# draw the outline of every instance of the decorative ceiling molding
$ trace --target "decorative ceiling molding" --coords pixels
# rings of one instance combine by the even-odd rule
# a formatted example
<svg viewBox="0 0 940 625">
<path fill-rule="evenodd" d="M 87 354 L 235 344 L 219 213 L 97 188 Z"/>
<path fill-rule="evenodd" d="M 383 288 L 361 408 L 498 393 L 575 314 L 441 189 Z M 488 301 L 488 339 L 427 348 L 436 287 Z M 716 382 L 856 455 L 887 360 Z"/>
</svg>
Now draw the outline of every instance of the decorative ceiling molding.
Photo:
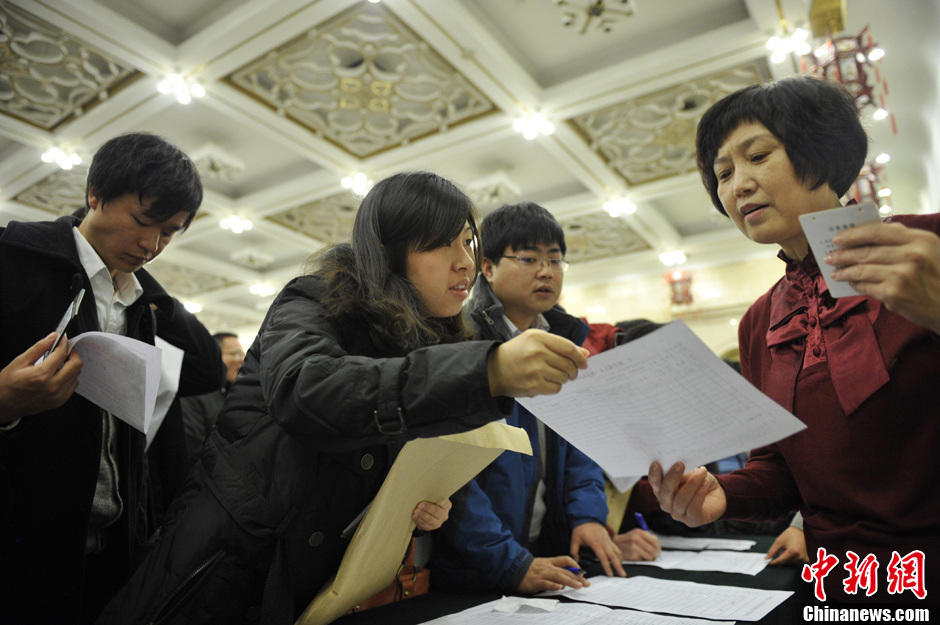
<svg viewBox="0 0 940 625">
<path fill-rule="evenodd" d="M 70 170 L 60 169 L 15 196 L 14 201 L 35 208 L 53 213 L 60 216 L 70 214 L 85 204 L 84 194 L 87 170 L 74 168 Z"/>
<path fill-rule="evenodd" d="M 742 87 L 766 81 L 771 76 L 765 60 L 759 60 L 694 80 L 681 83 L 656 92 L 621 102 L 603 109 L 573 118 L 570 122 L 600 157 L 631 186 L 696 171 L 694 139 L 698 122 L 710 105 Z"/>
<path fill-rule="evenodd" d="M 194 150 L 189 156 L 196 165 L 200 175 L 214 180 L 225 181 L 235 180 L 243 171 L 245 167 L 245 163 L 211 141 Z"/>
<path fill-rule="evenodd" d="M 477 207 L 481 208 L 500 205 L 516 201 L 521 198 L 521 191 L 518 185 L 514 182 L 503 172 L 498 172 L 492 175 L 476 180 L 467 184 L 466 191 Z"/>
<path fill-rule="evenodd" d="M 348 240 L 351 235 L 356 213 L 361 200 L 346 191 L 326 198 L 278 213 L 267 216 L 268 220 L 328 244 L 332 244 Z"/>
<path fill-rule="evenodd" d="M 603 211 L 599 211 L 574 218 L 559 220 L 564 232 L 567 249 L 566 258 L 572 263 L 583 262 L 604 257 L 616 256 L 650 249 L 649 245 L 622 219 L 611 217 Z"/>
<path fill-rule="evenodd" d="M 161 258 L 146 266 L 146 270 L 158 280 L 165 290 L 180 297 L 203 295 L 207 293 L 240 284 L 240 282 L 222 277 L 195 269 L 190 266 L 177 265 Z"/>
<path fill-rule="evenodd" d="M 420 137 L 444 131 L 450 127 L 496 110 L 495 106 L 450 64 L 389 11 L 378 5 L 363 3 L 249 63 L 228 76 L 227 80 L 237 88 L 258 99 L 278 112 L 338 146 L 357 158 L 364 158 L 393 147 L 404 145 Z"/>
<path fill-rule="evenodd" d="M 23 10 L 3 2 L 0 6 L 0 113 L 23 121 L 46 130 L 52 130 L 69 120 L 81 115 L 87 109 L 137 78 L 140 74 L 95 51 L 87 45 Z"/>
</svg>

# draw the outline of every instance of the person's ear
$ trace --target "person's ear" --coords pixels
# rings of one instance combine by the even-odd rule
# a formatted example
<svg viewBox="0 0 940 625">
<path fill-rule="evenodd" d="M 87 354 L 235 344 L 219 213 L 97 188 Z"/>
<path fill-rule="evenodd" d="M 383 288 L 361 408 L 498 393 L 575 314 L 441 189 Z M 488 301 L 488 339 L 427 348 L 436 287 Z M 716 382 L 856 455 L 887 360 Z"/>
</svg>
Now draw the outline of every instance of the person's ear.
<svg viewBox="0 0 940 625">
<path fill-rule="evenodd" d="M 87 205 L 90 211 L 95 210 L 100 206 L 100 202 L 98 196 L 97 190 L 93 187 L 89 185 L 87 193 Z"/>
<path fill-rule="evenodd" d="M 489 284 L 492 284 L 493 280 L 493 275 L 495 271 L 495 263 L 487 257 L 483 257 L 481 260 L 481 265 L 480 270 Z"/>
</svg>

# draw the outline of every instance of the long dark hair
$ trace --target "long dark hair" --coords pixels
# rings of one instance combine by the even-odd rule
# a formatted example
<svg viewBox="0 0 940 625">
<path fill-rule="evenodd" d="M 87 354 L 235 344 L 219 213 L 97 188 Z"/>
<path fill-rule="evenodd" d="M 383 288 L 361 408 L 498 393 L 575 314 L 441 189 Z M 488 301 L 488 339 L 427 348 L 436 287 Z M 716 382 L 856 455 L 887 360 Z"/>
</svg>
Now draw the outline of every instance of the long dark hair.
<svg viewBox="0 0 940 625">
<path fill-rule="evenodd" d="M 479 238 L 472 200 L 453 183 L 438 175 L 428 172 L 408 172 L 394 175 L 377 183 L 361 202 L 354 224 L 351 242 L 337 245 L 313 256 L 308 262 L 308 271 L 321 277 L 327 283 L 328 295 L 323 305 L 331 318 L 349 314 L 361 315 L 369 323 L 372 340 L 382 348 L 404 353 L 421 346 L 466 340 L 470 335 L 462 314 L 447 318 L 434 318 L 428 314 L 417 292 L 406 276 L 406 261 L 409 251 L 427 251 L 451 244 L 468 222 L 473 233 L 475 262 L 479 268 Z"/>
</svg>

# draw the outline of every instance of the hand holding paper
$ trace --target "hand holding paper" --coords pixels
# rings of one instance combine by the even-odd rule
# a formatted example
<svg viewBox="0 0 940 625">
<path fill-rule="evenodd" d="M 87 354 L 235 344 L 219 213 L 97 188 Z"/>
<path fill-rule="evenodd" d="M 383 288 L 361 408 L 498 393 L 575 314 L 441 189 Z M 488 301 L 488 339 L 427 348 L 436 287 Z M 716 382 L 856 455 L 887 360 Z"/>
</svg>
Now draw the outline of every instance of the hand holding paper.
<svg viewBox="0 0 940 625">
<path fill-rule="evenodd" d="M 579 369 L 586 369 L 588 351 L 562 337 L 540 330 L 526 331 L 501 345 L 490 355 L 488 366 L 491 393 L 495 396 L 528 397 L 559 392 L 563 384 L 577 377 Z"/>
<path fill-rule="evenodd" d="M 0 424 L 12 422 L 19 418 L 62 406 L 76 389 L 83 364 L 80 354 L 69 355 L 67 345 L 63 342 L 56 346 L 42 362 L 36 362 L 51 349 L 57 338 L 56 333 L 51 333 L 12 361 L 0 373 Z"/>
</svg>

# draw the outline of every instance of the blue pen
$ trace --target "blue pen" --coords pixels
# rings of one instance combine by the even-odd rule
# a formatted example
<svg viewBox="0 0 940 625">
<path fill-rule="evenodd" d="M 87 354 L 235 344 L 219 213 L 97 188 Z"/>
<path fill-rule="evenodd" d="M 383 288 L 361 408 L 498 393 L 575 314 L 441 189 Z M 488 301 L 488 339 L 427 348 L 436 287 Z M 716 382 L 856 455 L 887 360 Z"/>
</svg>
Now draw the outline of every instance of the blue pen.
<svg viewBox="0 0 940 625">
<path fill-rule="evenodd" d="M 641 529 L 646 531 L 650 531 L 650 530 L 642 514 L 637 511 L 634 515 Z"/>
<path fill-rule="evenodd" d="M 565 566 L 567 567 L 562 567 L 566 570 L 576 575 L 583 576 L 585 572 L 584 570 L 577 567 Z"/>
</svg>

